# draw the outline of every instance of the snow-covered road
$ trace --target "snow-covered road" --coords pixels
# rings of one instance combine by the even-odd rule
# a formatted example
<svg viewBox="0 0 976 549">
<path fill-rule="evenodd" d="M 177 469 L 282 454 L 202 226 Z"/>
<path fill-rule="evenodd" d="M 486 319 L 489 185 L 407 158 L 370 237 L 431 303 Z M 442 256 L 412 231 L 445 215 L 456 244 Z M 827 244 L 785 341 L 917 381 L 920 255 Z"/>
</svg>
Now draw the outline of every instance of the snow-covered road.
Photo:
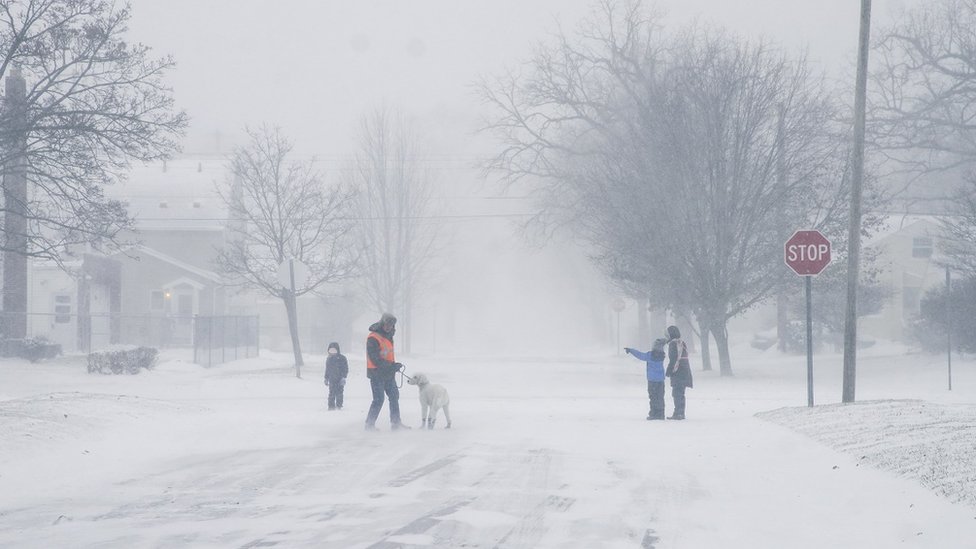
<svg viewBox="0 0 976 549">
<path fill-rule="evenodd" d="M 803 413 L 754 414 L 805 404 L 803 359 L 768 355 L 740 358 L 735 379 L 699 372 L 689 397 L 688 422 L 646 422 L 646 397 L 640 362 L 623 358 L 565 359 L 415 358 L 410 371 L 422 371 L 451 390 L 453 430 L 420 431 L 415 387 L 404 386 L 401 404 L 412 431 L 389 432 L 385 407 L 378 432 L 362 431 L 369 388 L 355 359 L 344 411 L 326 412 L 320 366 L 308 368 L 302 381 L 290 375 L 283 355 L 243 361 L 208 370 L 170 360 L 151 373 L 133 377 L 90 376 L 69 360 L 40 365 L 4 363 L 0 369 L 0 547 L 639 547 L 652 548 L 751 547 L 976 547 L 976 510 L 964 502 L 952 503 L 912 477 L 807 437 L 791 425 L 817 438 L 816 420 Z M 943 395 L 934 381 L 914 376 L 915 358 L 864 359 L 861 381 L 865 397 L 944 399 L 963 407 L 976 401 L 976 364 L 962 361 L 954 393 Z M 817 375 L 824 402 L 839 394 L 828 356 Z M 885 427 L 884 412 L 859 417 L 861 436 Z"/>
</svg>

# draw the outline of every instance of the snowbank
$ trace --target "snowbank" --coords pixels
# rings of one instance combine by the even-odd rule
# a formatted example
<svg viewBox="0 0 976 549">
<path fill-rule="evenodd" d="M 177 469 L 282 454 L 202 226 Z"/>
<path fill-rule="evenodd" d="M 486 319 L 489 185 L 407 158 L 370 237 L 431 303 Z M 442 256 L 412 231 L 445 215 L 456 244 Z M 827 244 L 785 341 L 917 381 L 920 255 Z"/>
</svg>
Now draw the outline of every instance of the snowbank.
<svg viewBox="0 0 976 549">
<path fill-rule="evenodd" d="M 760 418 L 791 428 L 833 448 L 852 455 L 861 463 L 873 466 L 916 481 L 954 502 L 960 502 L 976 507 L 976 405 L 946 405 L 914 400 L 885 400 L 850 404 L 838 404 L 807 408 L 785 408 L 757 414 Z"/>
</svg>

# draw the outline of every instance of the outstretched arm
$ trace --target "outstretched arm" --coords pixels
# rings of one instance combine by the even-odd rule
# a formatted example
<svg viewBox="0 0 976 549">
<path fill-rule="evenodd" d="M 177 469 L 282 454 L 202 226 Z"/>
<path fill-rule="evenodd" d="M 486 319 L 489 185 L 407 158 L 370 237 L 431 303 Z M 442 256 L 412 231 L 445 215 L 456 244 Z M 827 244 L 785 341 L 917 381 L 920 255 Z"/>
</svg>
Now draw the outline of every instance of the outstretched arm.
<svg viewBox="0 0 976 549">
<path fill-rule="evenodd" d="M 642 352 L 635 349 L 627 348 L 624 350 L 638 359 L 646 362 L 650 358 L 649 353 Z"/>
</svg>

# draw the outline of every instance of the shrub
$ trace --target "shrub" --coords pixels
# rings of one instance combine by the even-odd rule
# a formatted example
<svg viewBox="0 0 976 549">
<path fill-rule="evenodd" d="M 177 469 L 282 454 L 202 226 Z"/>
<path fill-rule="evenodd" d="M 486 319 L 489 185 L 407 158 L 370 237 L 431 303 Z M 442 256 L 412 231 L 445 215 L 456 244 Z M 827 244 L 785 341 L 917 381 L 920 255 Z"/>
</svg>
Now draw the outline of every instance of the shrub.
<svg viewBox="0 0 976 549">
<path fill-rule="evenodd" d="M 976 276 L 952 282 L 950 299 L 951 313 L 951 332 L 953 347 L 957 350 L 976 353 Z M 921 300 L 919 317 L 912 323 L 913 334 L 924 350 L 928 351 L 945 350 L 947 328 L 946 291 L 944 287 L 938 287 L 927 292 Z"/>
<path fill-rule="evenodd" d="M 130 349 L 110 350 L 93 352 L 88 355 L 88 373 L 114 374 L 138 374 L 143 368 L 152 369 L 155 365 L 159 350 L 149 347 L 139 347 Z"/>
<path fill-rule="evenodd" d="M 35 338 L 13 339 L 3 340 L 1 354 L 7 357 L 17 357 L 26 359 L 32 362 L 37 362 L 41 360 L 53 358 L 61 354 L 62 350 L 61 345 L 49 342 L 45 337 L 33 337 Z"/>
</svg>

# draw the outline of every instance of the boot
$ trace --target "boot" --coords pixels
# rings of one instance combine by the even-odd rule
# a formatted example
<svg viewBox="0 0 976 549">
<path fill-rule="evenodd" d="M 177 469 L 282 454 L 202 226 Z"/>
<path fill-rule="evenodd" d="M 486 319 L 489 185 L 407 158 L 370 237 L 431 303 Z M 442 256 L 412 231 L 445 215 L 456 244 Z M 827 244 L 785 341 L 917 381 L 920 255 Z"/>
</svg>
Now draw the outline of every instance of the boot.
<svg viewBox="0 0 976 549">
<path fill-rule="evenodd" d="M 667 419 L 672 420 L 683 420 L 685 419 L 684 415 L 682 415 L 674 414 L 670 416 L 669 415 Z"/>
<path fill-rule="evenodd" d="M 397 422 L 399 423 L 393 423 L 391 426 L 391 430 L 410 429 L 411 429 L 411 427 L 401 422 Z"/>
</svg>

